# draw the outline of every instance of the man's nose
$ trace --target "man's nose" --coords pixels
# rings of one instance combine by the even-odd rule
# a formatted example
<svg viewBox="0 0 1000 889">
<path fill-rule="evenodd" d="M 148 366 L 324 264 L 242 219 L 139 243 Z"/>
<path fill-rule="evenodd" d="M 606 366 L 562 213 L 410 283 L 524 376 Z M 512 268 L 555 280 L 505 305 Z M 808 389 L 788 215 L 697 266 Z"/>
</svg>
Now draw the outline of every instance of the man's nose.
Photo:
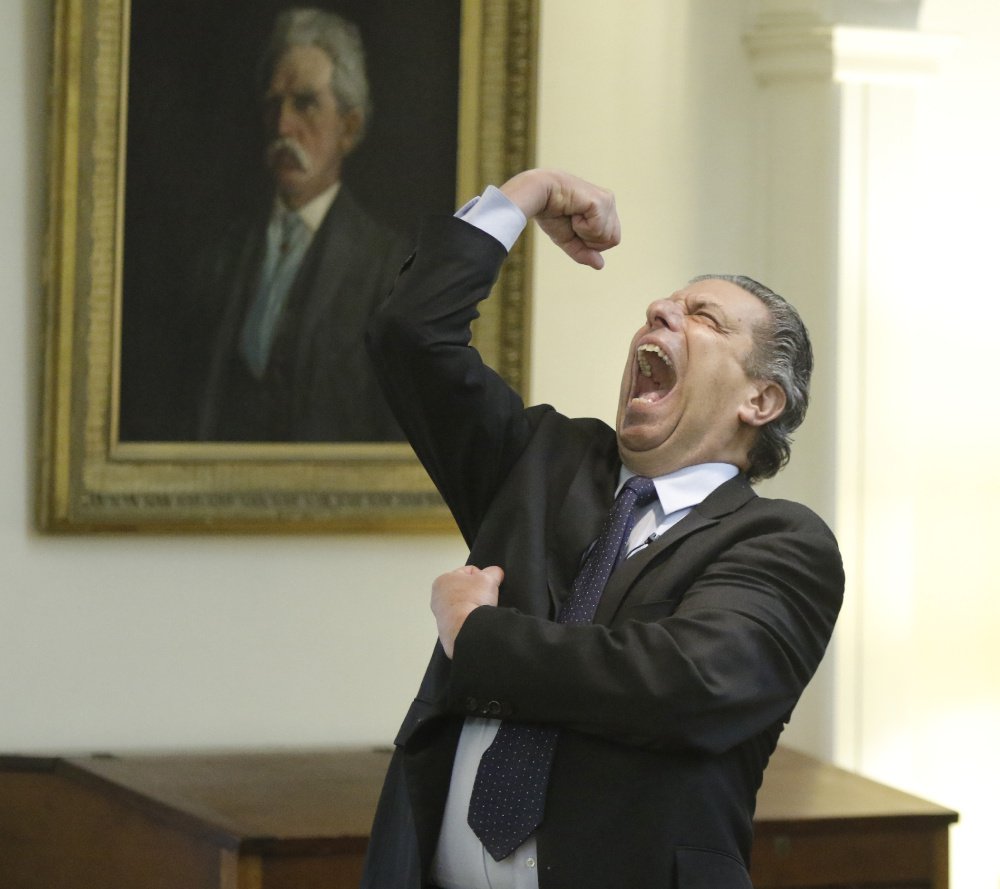
<svg viewBox="0 0 1000 889">
<path fill-rule="evenodd" d="M 267 124 L 273 135 L 278 136 L 292 135 L 294 123 L 294 110 L 290 98 L 273 97 L 267 102 L 266 109 Z"/>
<path fill-rule="evenodd" d="M 678 331 L 682 329 L 684 322 L 684 313 L 673 301 L 662 299 L 652 302 L 647 310 L 647 321 L 650 327 L 664 327 L 671 330 Z"/>
<path fill-rule="evenodd" d="M 290 99 L 286 98 L 280 104 L 278 111 L 276 125 L 277 132 L 279 136 L 286 136 L 293 134 L 296 117 L 293 105 Z"/>
</svg>

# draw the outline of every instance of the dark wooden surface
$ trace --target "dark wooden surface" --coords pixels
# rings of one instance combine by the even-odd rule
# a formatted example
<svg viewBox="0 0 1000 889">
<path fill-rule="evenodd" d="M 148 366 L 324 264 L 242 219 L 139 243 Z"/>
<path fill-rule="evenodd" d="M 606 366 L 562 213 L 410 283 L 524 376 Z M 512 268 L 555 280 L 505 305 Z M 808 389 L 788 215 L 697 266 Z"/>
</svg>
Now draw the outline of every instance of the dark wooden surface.
<svg viewBox="0 0 1000 889">
<path fill-rule="evenodd" d="M 881 889 L 948 889 L 948 828 L 958 817 L 954 811 L 785 748 L 779 748 L 769 765 L 758 798 L 752 866 L 753 885 L 759 889 L 804 889 L 811 887 L 877 887 Z"/>
<path fill-rule="evenodd" d="M 357 886 L 370 823 L 389 756 L 388 750 L 346 750 L 73 758 L 0 757 L 0 887 L 6 889 L 328 889 Z M 955 812 L 780 747 L 768 770 L 759 797 L 752 873 L 757 889 L 864 886 L 885 889 L 947 889 L 948 825 L 957 819 Z"/>
</svg>

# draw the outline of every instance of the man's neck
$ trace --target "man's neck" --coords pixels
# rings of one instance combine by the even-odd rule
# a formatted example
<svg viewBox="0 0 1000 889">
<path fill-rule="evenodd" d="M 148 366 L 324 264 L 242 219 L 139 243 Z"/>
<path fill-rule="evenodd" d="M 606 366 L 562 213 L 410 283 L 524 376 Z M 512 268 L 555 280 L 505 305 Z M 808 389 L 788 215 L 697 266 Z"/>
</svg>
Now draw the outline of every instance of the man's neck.
<svg viewBox="0 0 1000 889">
<path fill-rule="evenodd" d="M 296 206 L 292 206 L 279 195 L 275 202 L 275 212 L 282 212 L 295 211 L 300 215 L 309 229 L 314 232 L 318 229 L 330 207 L 339 192 L 341 185 L 339 180 L 303 204 Z"/>
</svg>

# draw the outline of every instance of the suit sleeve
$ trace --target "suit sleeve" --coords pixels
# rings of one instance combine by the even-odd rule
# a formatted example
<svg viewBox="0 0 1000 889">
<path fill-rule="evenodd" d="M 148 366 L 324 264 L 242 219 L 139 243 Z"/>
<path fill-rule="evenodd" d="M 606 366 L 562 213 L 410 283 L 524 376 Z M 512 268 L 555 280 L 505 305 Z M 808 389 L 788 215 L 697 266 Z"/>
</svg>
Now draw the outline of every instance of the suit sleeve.
<svg viewBox="0 0 1000 889">
<path fill-rule="evenodd" d="M 471 324 L 478 315 L 477 304 L 489 295 L 507 252 L 497 240 L 469 224 L 452 217 L 433 217 L 424 224 L 416 251 L 406 263 L 390 296 L 375 314 L 368 330 L 368 347 L 381 386 L 402 429 L 447 504 L 470 546 L 491 498 L 528 440 L 533 412 L 526 410 L 520 397 L 485 363 L 471 344 Z"/>
<path fill-rule="evenodd" d="M 835 539 L 822 522 L 806 509 L 786 503 L 785 508 L 765 507 L 757 518 L 731 537 L 675 602 L 657 600 L 655 596 L 630 605 L 628 599 L 611 625 L 565 626 L 506 609 L 482 607 L 471 613 L 456 641 L 449 704 L 461 713 L 469 701 L 496 701 L 505 716 L 521 721 L 546 723 L 650 749 L 691 749 L 719 754 L 787 718 L 822 657 L 840 607 L 844 576 Z"/>
</svg>

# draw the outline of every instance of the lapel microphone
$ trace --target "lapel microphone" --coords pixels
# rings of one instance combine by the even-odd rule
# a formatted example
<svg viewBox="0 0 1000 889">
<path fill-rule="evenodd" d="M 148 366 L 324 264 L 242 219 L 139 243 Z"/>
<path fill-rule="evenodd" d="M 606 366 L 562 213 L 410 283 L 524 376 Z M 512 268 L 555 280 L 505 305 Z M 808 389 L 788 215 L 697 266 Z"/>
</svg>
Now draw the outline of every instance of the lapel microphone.
<svg viewBox="0 0 1000 889">
<path fill-rule="evenodd" d="M 655 531 L 646 538 L 646 539 L 640 542 L 627 553 L 625 558 L 626 560 L 639 551 L 647 547 L 657 540 L 660 534 Z"/>
</svg>

